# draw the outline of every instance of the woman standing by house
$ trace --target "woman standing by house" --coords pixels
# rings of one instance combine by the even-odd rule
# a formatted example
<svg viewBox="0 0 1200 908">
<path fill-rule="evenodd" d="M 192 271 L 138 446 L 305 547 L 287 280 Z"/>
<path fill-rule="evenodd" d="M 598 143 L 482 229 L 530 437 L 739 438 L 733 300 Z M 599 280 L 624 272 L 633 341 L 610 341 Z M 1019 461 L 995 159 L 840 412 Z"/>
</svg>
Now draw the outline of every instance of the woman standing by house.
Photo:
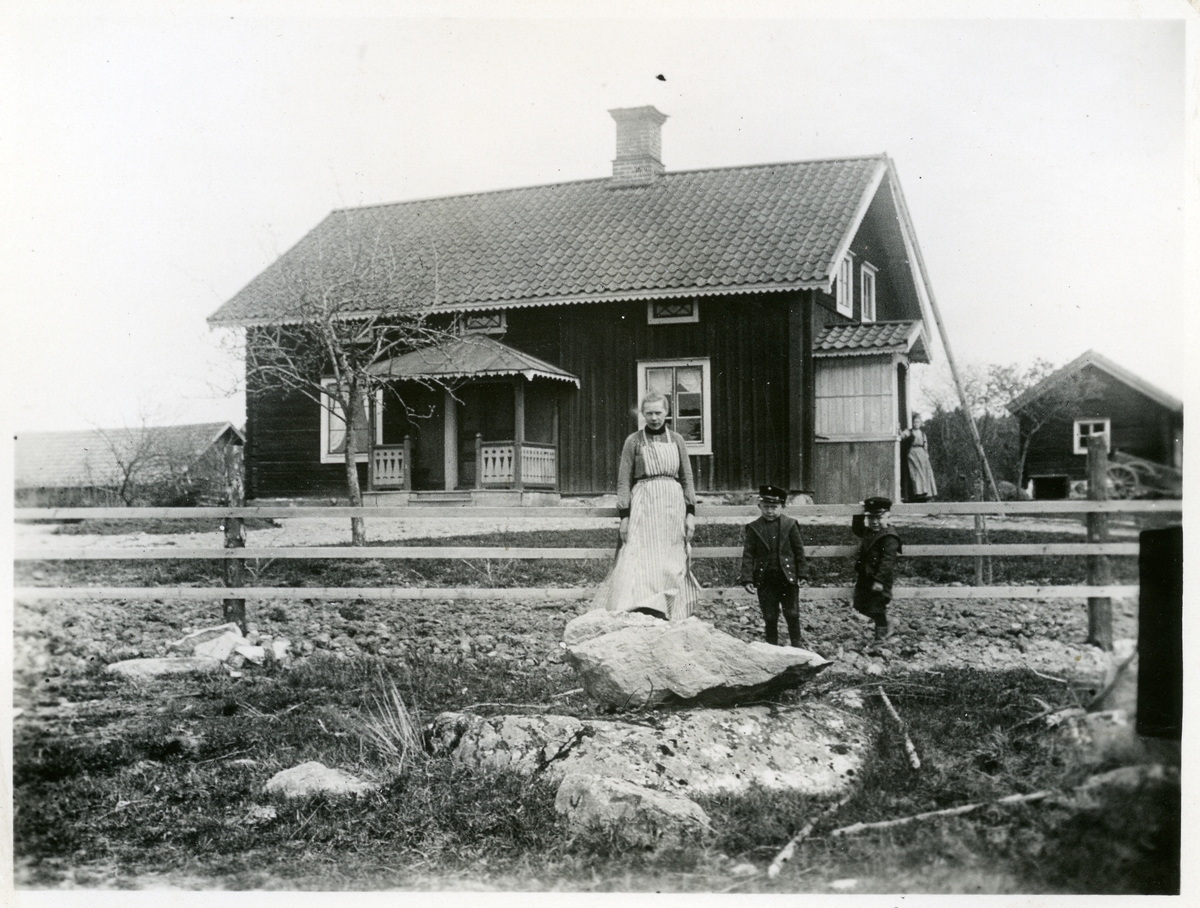
<svg viewBox="0 0 1200 908">
<path fill-rule="evenodd" d="M 937 496 L 937 487 L 928 453 L 928 439 L 923 429 L 923 420 L 920 414 L 912 414 L 912 428 L 904 430 L 900 433 L 901 440 L 906 443 L 907 450 L 904 461 L 908 482 L 908 500 L 916 502 L 927 501 Z"/>
<path fill-rule="evenodd" d="M 617 505 L 620 518 L 620 544 L 615 566 L 594 602 L 594 607 L 617 611 L 642 611 L 679 621 L 694 613 L 700 589 L 690 571 L 688 549 L 695 527 L 695 489 L 684 438 L 666 427 L 668 401 L 660 394 L 651 392 L 640 403 L 645 427 L 629 435 L 624 444 L 617 479 Z"/>
</svg>

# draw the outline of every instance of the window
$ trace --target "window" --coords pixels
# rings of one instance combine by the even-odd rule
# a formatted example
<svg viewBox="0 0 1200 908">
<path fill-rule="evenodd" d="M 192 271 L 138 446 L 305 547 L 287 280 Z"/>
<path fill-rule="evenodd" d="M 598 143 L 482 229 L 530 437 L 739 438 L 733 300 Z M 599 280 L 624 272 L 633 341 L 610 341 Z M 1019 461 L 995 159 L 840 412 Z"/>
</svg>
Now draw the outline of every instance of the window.
<svg viewBox="0 0 1200 908">
<path fill-rule="evenodd" d="M 651 391 L 662 393 L 666 397 L 668 405 L 668 427 L 677 432 L 686 440 L 689 452 L 693 454 L 711 454 L 712 447 L 711 412 L 711 373 L 709 359 L 691 359 L 639 363 L 638 384 L 638 401 Z"/>
<path fill-rule="evenodd" d="M 461 334 L 504 334 L 507 328 L 505 311 L 497 312 L 475 313 L 463 314 L 459 320 Z"/>
<path fill-rule="evenodd" d="M 836 284 L 836 306 L 837 312 L 848 317 L 853 317 L 853 263 L 854 257 L 853 253 L 848 252 L 840 264 Z"/>
<path fill-rule="evenodd" d="M 861 319 L 864 324 L 876 321 L 876 282 L 875 277 L 877 269 L 868 263 L 863 262 L 860 271 Z"/>
<path fill-rule="evenodd" d="M 694 323 L 699 322 L 698 304 L 697 300 L 668 300 L 664 301 L 648 301 L 648 324 L 661 324 Z"/>
<path fill-rule="evenodd" d="M 1088 448 L 1088 440 L 1091 435 L 1101 434 L 1105 436 L 1106 453 L 1111 450 L 1110 418 L 1102 419 L 1077 419 L 1074 423 L 1074 453 L 1086 455 Z"/>
<path fill-rule="evenodd" d="M 334 412 L 330 411 L 331 400 L 323 394 L 320 409 L 321 463 L 344 463 L 346 437 L 345 424 L 340 407 L 333 403 Z M 355 420 L 357 426 L 355 431 L 357 453 L 356 462 L 366 462 L 368 458 L 367 448 L 368 430 L 366 415 L 366 396 L 364 396 Z M 375 445 L 382 444 L 382 421 L 383 393 L 381 388 L 377 393 L 375 404 Z M 329 378 L 322 381 L 323 387 L 333 387 L 335 379 Z"/>
</svg>

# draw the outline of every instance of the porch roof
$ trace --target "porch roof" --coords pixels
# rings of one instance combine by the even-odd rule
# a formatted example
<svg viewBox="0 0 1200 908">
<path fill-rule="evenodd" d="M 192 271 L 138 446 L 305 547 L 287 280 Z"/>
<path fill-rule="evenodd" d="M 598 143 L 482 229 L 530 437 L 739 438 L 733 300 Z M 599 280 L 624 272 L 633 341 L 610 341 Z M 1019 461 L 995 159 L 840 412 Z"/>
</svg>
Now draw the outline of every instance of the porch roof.
<svg viewBox="0 0 1200 908">
<path fill-rule="evenodd" d="M 394 378 L 400 380 L 473 378 L 523 375 L 528 381 L 536 377 L 571 382 L 578 388 L 580 384 L 578 377 L 552 364 L 506 345 L 486 335 L 466 335 L 442 344 L 410 352 L 373 366 L 370 371 L 376 376 Z"/>
<path fill-rule="evenodd" d="M 814 355 L 826 357 L 899 353 L 907 354 L 914 363 L 929 363 L 922 323 L 918 321 L 898 320 L 858 324 L 843 324 L 826 326 L 817 337 L 814 346 Z"/>
</svg>

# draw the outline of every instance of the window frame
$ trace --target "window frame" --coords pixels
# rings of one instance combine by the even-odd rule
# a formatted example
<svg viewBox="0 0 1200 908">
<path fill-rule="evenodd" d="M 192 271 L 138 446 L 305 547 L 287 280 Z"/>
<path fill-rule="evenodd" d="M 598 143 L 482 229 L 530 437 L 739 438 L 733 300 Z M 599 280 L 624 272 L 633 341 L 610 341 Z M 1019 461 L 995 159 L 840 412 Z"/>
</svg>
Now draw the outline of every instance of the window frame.
<svg viewBox="0 0 1200 908">
<path fill-rule="evenodd" d="M 835 306 L 837 313 L 853 319 L 854 305 L 854 289 L 853 282 L 855 256 L 853 252 L 847 252 L 839 264 L 836 288 Z"/>
<path fill-rule="evenodd" d="M 645 423 L 640 411 L 640 402 L 647 392 L 648 383 L 647 374 L 649 369 L 660 368 L 699 367 L 701 371 L 702 383 L 702 440 L 698 442 L 685 440 L 689 455 L 712 455 L 712 403 L 711 382 L 712 374 L 711 359 L 707 357 L 688 358 L 637 361 L 637 371 L 638 429 L 644 428 Z M 674 430 L 676 416 L 673 412 L 668 418 L 668 426 Z"/>
<path fill-rule="evenodd" d="M 1074 451 L 1075 455 L 1084 455 L 1088 453 L 1086 439 L 1096 432 L 1091 431 L 1086 435 L 1082 435 L 1080 431 L 1082 425 L 1086 424 L 1093 427 L 1099 425 L 1103 425 L 1103 431 L 1106 441 L 1106 452 L 1111 453 L 1112 442 L 1111 429 L 1111 418 L 1105 417 L 1096 417 L 1094 418 L 1078 418 L 1074 420 L 1073 429 Z"/>
<path fill-rule="evenodd" d="M 647 325 L 660 325 L 694 323 L 699 323 L 699 301 L 693 298 L 684 300 L 674 299 L 647 300 Z M 654 306 L 664 304 L 679 304 L 686 302 L 692 306 L 691 314 L 686 316 L 659 317 L 654 315 Z"/>
<path fill-rule="evenodd" d="M 507 332 L 506 310 L 487 310 L 487 311 L 463 313 L 459 315 L 459 333 L 464 336 L 478 334 L 490 335 L 495 334 L 502 335 Z M 480 318 L 498 315 L 500 324 L 481 327 L 469 327 L 468 322 L 472 317 Z"/>
<path fill-rule="evenodd" d="M 877 312 L 876 275 L 879 269 L 864 260 L 860 267 L 860 322 L 865 323 L 874 323 L 877 319 Z"/>
<path fill-rule="evenodd" d="M 336 378 L 326 378 L 321 380 L 322 390 L 321 397 L 323 401 L 319 404 L 320 420 L 320 463 L 325 464 L 345 464 L 344 452 L 330 452 L 331 402 L 324 388 L 333 386 L 336 382 Z M 375 395 L 375 410 L 374 415 L 375 437 L 374 445 L 378 446 L 383 444 L 383 424 L 382 416 L 383 406 L 383 388 L 377 388 Z M 369 461 L 370 451 L 356 453 L 356 463 L 365 463 Z M 366 401 L 366 394 L 364 394 L 364 412 Z"/>
</svg>

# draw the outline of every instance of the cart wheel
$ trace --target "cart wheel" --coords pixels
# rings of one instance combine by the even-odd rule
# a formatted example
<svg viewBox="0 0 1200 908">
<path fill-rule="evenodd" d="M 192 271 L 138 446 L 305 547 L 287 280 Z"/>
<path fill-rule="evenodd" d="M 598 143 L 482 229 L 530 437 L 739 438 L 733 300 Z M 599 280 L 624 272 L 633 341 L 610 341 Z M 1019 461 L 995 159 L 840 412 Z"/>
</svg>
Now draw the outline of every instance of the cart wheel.
<svg viewBox="0 0 1200 908">
<path fill-rule="evenodd" d="M 1140 487 L 1139 477 L 1136 471 L 1127 466 L 1118 464 L 1109 466 L 1107 475 L 1111 488 L 1112 497 L 1118 499 L 1127 499 L 1134 498 L 1138 492 Z"/>
</svg>

